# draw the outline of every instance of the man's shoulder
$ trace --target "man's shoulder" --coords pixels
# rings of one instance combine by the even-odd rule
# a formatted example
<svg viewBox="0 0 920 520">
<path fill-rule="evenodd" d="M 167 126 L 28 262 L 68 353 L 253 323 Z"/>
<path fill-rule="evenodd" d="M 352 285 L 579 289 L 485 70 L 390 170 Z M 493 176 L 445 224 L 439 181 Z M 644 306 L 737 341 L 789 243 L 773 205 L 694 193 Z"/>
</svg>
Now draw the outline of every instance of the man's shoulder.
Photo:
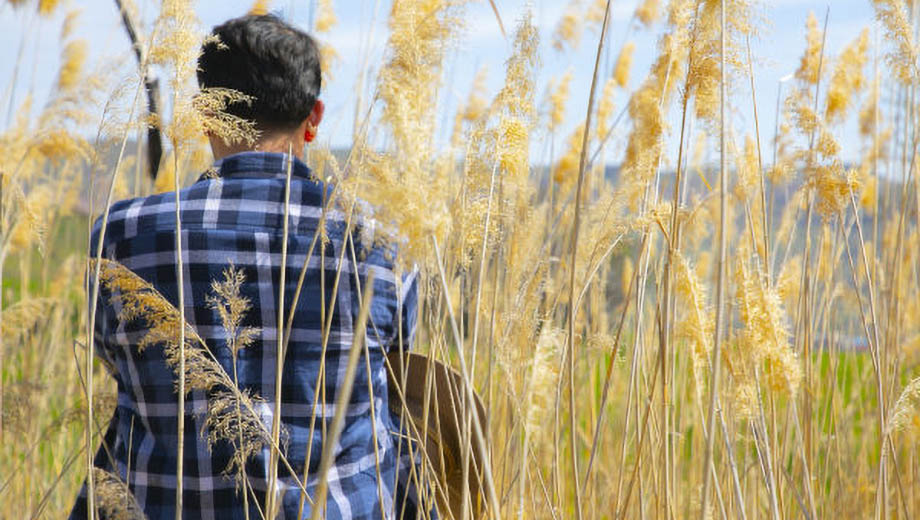
<svg viewBox="0 0 920 520">
<path fill-rule="evenodd" d="M 176 196 L 175 191 L 171 191 L 120 200 L 109 206 L 108 211 L 97 217 L 94 223 L 92 233 L 93 241 L 95 245 L 102 231 L 103 223 L 105 223 L 105 242 L 109 243 L 136 235 L 143 228 L 148 227 L 152 223 L 163 223 L 165 219 L 174 219 Z M 198 182 L 179 191 L 182 203 L 202 196 L 207 194 L 207 187 Z"/>
</svg>

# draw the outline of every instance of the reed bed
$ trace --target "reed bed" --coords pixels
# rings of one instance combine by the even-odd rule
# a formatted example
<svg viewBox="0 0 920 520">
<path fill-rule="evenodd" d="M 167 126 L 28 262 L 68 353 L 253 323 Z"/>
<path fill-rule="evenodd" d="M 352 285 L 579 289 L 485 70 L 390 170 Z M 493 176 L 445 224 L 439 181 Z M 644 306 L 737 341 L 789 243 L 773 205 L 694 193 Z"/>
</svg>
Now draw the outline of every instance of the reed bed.
<svg viewBox="0 0 920 520">
<path fill-rule="evenodd" d="M 503 20 L 500 2 L 491 4 L 509 48 L 501 89 L 490 93 L 479 75 L 467 99 L 444 117 L 444 73 L 468 6 L 461 0 L 392 0 L 384 64 L 361 73 L 372 89 L 356 96 L 353 146 L 344 155 L 313 144 L 307 154 L 316 175 L 337 187 L 327 207 L 382 223 L 379 241 L 399 241 L 399 264 L 421 276 L 418 351 L 449 364 L 484 401 L 487 423 L 471 412 L 460 418 L 464 475 L 473 460 L 485 460 L 480 489 L 460 488 L 462 507 L 441 517 L 548 518 L 910 518 L 920 515 L 920 181 L 918 177 L 920 47 L 916 39 L 920 6 L 911 0 L 871 0 L 876 17 L 842 49 L 826 48 L 827 21 L 838 7 L 810 16 L 803 28 L 801 57 L 773 107 L 757 106 L 756 79 L 750 42 L 767 31 L 763 7 L 747 0 L 640 0 L 629 25 L 657 41 L 656 55 L 648 70 L 631 69 L 636 42 L 610 35 L 610 0 L 571 1 L 552 33 L 540 34 L 530 16 Z M 252 125 L 219 112 L 238 92 L 196 92 L 191 77 L 204 34 L 190 0 L 163 0 L 154 23 L 138 33 L 138 76 L 122 79 L 86 63 L 87 44 L 71 36 L 79 15 L 67 15 L 60 37 L 62 64 L 49 102 L 34 111 L 17 72 L 6 87 L 7 120 L 0 135 L 2 318 L 0 348 L 0 517 L 64 517 L 87 475 L 97 509 L 118 519 L 143 517 L 121 477 L 90 468 L 114 402 L 114 386 L 94 353 L 92 313 L 102 283 L 122 289 L 127 318 L 144 317 L 152 325 L 139 348 L 165 348 L 176 375 L 179 400 L 191 389 L 215 390 L 204 435 L 230 440 L 238 450 L 234 473 L 249 498 L 243 464 L 253 450 L 271 449 L 273 467 L 286 464 L 282 426 L 267 428 L 252 414 L 261 397 L 240 391 L 177 311 L 141 280 L 86 248 L 88 226 L 119 198 L 177 189 L 210 166 L 204 130 L 234 139 L 255 139 Z M 569 99 L 571 75 L 538 86 L 540 38 L 564 54 L 584 44 L 596 59 L 589 98 Z M 238 324 L 247 303 L 233 297 L 239 274 L 229 268 L 208 303 L 224 320 L 235 353 L 252 339 Z M 162 87 L 174 117 L 145 113 L 145 77 L 153 65 L 166 73 Z M 147 176 L 141 139 L 151 125 L 164 132 L 167 148 L 155 182 Z M 62 7 L 44 0 L 8 2 L 30 24 L 48 24 L 44 17 Z M 336 2 L 318 0 L 312 30 L 321 38 L 337 27 Z M 753 134 L 739 135 L 731 121 L 738 110 L 753 115 Z M 324 45 L 324 73 L 333 74 L 343 58 Z M 840 142 L 859 142 L 859 161 L 843 160 Z M 569 135 L 559 134 L 569 109 L 583 122 Z M 364 370 L 359 336 L 348 371 Z M 320 516 L 323 489 L 301 506 Z M 757 117 L 773 109 L 777 127 L 764 128 Z M 278 505 L 267 498 L 263 515 L 272 517 Z M 271 2 L 255 2 L 252 11 L 271 9 Z M 292 327 L 281 309 L 279 330 Z M 327 469 L 331 450 L 318 455 Z"/>
</svg>

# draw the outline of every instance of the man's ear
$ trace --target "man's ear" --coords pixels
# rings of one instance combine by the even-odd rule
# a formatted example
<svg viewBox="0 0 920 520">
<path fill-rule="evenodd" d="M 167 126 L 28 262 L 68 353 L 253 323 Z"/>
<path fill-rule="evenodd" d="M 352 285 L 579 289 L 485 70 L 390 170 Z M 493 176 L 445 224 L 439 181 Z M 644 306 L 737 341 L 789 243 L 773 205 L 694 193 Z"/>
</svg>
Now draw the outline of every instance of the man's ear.
<svg viewBox="0 0 920 520">
<path fill-rule="evenodd" d="M 314 104 L 310 113 L 307 118 L 307 122 L 314 127 L 318 127 L 323 117 L 325 108 L 324 104 L 321 100 L 317 99 Z"/>
</svg>

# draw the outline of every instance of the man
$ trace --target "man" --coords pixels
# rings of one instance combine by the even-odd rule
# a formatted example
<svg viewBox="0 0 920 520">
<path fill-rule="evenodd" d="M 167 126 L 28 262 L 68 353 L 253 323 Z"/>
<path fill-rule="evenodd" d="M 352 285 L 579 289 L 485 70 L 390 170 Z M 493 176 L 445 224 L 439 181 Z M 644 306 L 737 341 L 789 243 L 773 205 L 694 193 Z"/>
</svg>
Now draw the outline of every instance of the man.
<svg viewBox="0 0 920 520">
<path fill-rule="evenodd" d="M 407 482 L 417 474 L 400 439 L 407 435 L 389 411 L 384 353 L 410 345 L 416 322 L 416 279 L 395 274 L 392 250 L 361 242 L 362 228 L 371 224 L 355 216 L 349 231 L 346 212 L 324 209 L 334 189 L 315 179 L 300 158 L 286 155 L 290 148 L 298 155 L 314 136 L 323 116 L 319 54 L 312 37 L 269 15 L 251 15 L 231 20 L 213 29 L 219 42 L 204 45 L 199 61 L 198 81 L 201 88 L 230 88 L 252 97 L 251 104 L 235 103 L 226 111 L 255 122 L 261 135 L 253 148 L 209 136 L 216 162 L 213 169 L 180 192 L 185 317 L 229 375 L 234 373 L 240 389 L 263 397 L 260 420 L 270 431 L 276 402 L 275 383 L 285 201 L 289 196 L 284 316 L 294 313 L 282 374 L 281 419 L 285 434 L 274 494 L 283 518 L 311 517 L 310 500 L 302 508 L 301 489 L 288 467 L 305 483 L 310 499 L 314 498 L 319 470 L 354 335 L 361 292 L 369 270 L 374 272 L 374 293 L 366 333 L 368 360 L 361 359 L 329 477 L 324 518 L 413 518 L 418 495 Z M 178 439 L 176 376 L 158 345 L 139 350 L 136 345 L 149 326 L 143 320 L 119 321 L 117 300 L 102 290 L 96 309 L 96 351 L 112 369 L 118 388 L 118 404 L 94 464 L 124 480 L 149 519 L 175 519 Z M 250 457 L 245 467 L 248 484 L 243 488 L 225 472 L 234 446 L 226 440 L 209 447 L 204 419 L 209 397 L 204 391 L 191 391 L 185 401 L 182 516 L 188 518 L 262 518 L 272 456 L 268 446 Z M 111 207 L 102 249 L 104 258 L 118 261 L 153 286 L 176 307 L 179 301 L 175 231 L 175 192 L 118 202 Z M 259 330 L 254 342 L 232 356 L 218 312 L 207 303 L 212 281 L 219 281 L 230 264 L 246 276 L 239 291 L 250 303 L 241 325 Z M 328 241 L 319 240 L 309 261 L 299 301 L 293 301 L 299 275 L 324 214 Z M 85 488 L 73 509 L 72 518 L 87 518 Z M 91 243 L 99 244 L 101 227 L 97 222 Z M 284 191 L 290 168 L 290 194 Z"/>
</svg>

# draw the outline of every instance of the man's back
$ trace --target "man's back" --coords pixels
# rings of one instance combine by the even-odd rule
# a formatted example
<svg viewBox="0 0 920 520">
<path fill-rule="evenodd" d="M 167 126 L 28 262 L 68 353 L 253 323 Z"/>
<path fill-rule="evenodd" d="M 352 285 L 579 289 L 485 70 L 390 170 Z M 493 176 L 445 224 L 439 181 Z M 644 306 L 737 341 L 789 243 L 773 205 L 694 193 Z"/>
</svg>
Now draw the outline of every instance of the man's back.
<svg viewBox="0 0 920 520">
<path fill-rule="evenodd" d="M 302 480 L 307 466 L 307 492 L 314 494 L 316 475 L 353 338 L 361 290 L 370 270 L 374 275 L 374 294 L 366 330 L 368 361 L 359 364 L 343 432 L 335 448 L 335 463 L 329 479 L 327 518 L 379 518 L 393 515 L 398 502 L 397 482 L 407 479 L 405 450 L 397 450 L 398 427 L 388 411 L 385 350 L 410 345 L 415 323 L 415 278 L 400 279 L 393 269 L 393 250 L 360 241 L 367 222 L 354 216 L 352 233 L 346 234 L 347 216 L 335 210 L 323 211 L 333 191 L 312 180 L 305 165 L 282 154 L 247 152 L 223 158 L 212 172 L 180 192 L 185 317 L 238 387 L 266 400 L 259 410 L 262 423 L 270 432 L 275 401 L 278 299 L 282 261 L 286 261 L 284 319 L 295 309 L 282 372 L 281 413 L 286 463 L 279 470 L 283 517 L 296 517 L 301 490 L 286 468 L 288 463 Z M 118 406 L 95 464 L 123 477 L 149 518 L 173 518 L 176 484 L 177 428 L 176 374 L 167 366 L 161 345 L 139 350 L 136 346 L 149 327 L 145 320 L 119 321 L 118 307 L 104 290 L 97 305 L 96 348 L 113 368 L 118 385 Z M 120 263 L 151 284 L 174 305 L 178 305 L 175 239 L 175 193 L 117 202 L 112 208 L 103 244 L 103 257 Z M 209 400 L 204 391 L 194 390 L 186 399 L 183 511 L 187 518 L 243 518 L 243 491 L 238 491 L 234 475 L 224 475 L 235 448 L 224 439 L 209 447 L 204 419 Z M 255 328 L 254 340 L 234 356 L 228 345 L 228 332 L 217 310 L 206 302 L 215 297 L 212 282 L 221 282 L 230 267 L 244 276 L 238 292 L 249 303 L 240 326 Z M 263 500 L 268 483 L 269 447 L 265 447 L 246 463 L 251 516 L 258 517 L 256 499 Z M 287 256 L 283 259 L 286 172 L 291 168 Z M 292 301 L 310 245 L 314 245 L 296 307 Z M 79 517 L 86 505 L 81 499 L 73 512 Z M 325 213 L 325 236 L 316 234 Z M 98 243 L 100 227 L 97 222 L 92 243 Z"/>
</svg>

